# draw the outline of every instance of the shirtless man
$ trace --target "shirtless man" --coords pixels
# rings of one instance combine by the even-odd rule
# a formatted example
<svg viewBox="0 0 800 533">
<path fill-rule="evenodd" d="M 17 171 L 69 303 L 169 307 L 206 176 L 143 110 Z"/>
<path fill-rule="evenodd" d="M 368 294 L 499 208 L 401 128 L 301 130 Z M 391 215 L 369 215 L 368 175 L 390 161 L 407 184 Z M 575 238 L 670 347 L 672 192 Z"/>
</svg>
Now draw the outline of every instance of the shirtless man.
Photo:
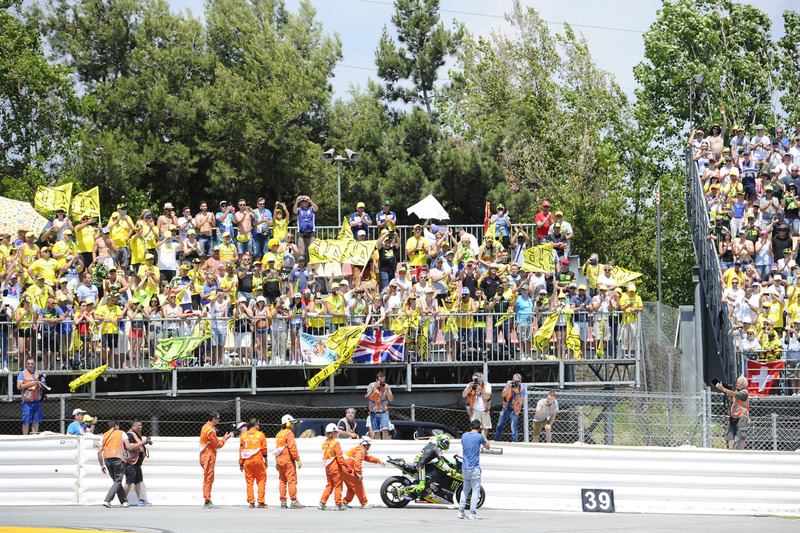
<svg viewBox="0 0 800 533">
<path fill-rule="evenodd" d="M 715 124 L 712 126 L 710 135 L 705 139 L 708 144 L 710 151 L 715 155 L 718 160 L 722 154 L 724 146 L 724 140 L 727 130 L 727 119 L 725 109 L 720 107 L 719 110 L 721 112 L 723 119 L 723 125 L 721 129 L 719 125 Z"/>
<path fill-rule="evenodd" d="M 178 219 L 176 215 L 175 210 L 171 203 L 168 202 L 164 204 L 164 213 L 158 217 L 156 224 L 159 229 L 159 234 L 164 234 L 165 232 L 170 230 L 170 226 L 173 225 L 178 226 Z"/>
<path fill-rule="evenodd" d="M 214 214 L 209 212 L 207 202 L 202 201 L 199 206 L 200 212 L 194 217 L 194 225 L 197 232 L 197 238 L 200 243 L 202 257 L 206 258 L 211 256 L 212 242 L 212 228 L 216 226 L 216 220 Z"/>
<path fill-rule="evenodd" d="M 225 263 L 220 258 L 220 251 L 218 247 L 214 246 L 211 257 L 210 257 L 203 263 L 202 270 L 207 273 L 211 273 L 216 275 L 218 268 Z"/>
<path fill-rule="evenodd" d="M 107 226 L 101 230 L 101 234 L 96 238 L 93 253 L 94 260 L 98 263 L 103 263 L 108 269 L 115 265 L 115 261 L 118 251 L 116 246 L 113 240 L 110 236 L 110 230 Z"/>
<path fill-rule="evenodd" d="M 237 252 L 240 256 L 250 249 L 250 244 L 252 225 L 252 220 L 256 215 L 251 207 L 249 207 L 244 199 L 239 199 L 237 206 L 238 210 L 233 214 L 233 220 L 238 230 L 236 238 L 236 244 Z"/>
<path fill-rule="evenodd" d="M 747 239 L 746 232 L 741 230 L 737 239 L 733 243 L 733 254 L 735 259 L 741 260 L 743 264 L 748 264 L 753 261 L 754 247 L 754 243 Z"/>
</svg>

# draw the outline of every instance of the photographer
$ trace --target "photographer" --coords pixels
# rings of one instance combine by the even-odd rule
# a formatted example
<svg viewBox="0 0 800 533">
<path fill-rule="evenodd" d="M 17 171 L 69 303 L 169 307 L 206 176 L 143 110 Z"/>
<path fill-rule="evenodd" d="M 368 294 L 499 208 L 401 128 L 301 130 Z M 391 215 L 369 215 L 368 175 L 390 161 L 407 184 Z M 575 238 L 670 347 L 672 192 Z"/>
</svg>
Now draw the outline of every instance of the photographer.
<svg viewBox="0 0 800 533">
<path fill-rule="evenodd" d="M 735 446 L 735 440 L 739 438 L 739 449 L 744 451 L 747 434 L 747 427 L 749 419 L 749 395 L 747 389 L 747 380 L 744 376 L 740 376 L 736 382 L 736 391 L 732 390 L 729 386 L 715 379 L 711 383 L 719 390 L 726 394 L 731 402 L 729 410 L 730 415 L 727 430 L 728 449 L 733 450 Z"/>
<path fill-rule="evenodd" d="M 35 359 L 31 357 L 26 359 L 26 367 L 25 371 L 19 373 L 16 386 L 18 390 L 22 391 L 22 435 L 29 435 L 29 426 L 31 434 L 38 434 L 39 430 L 39 425 L 42 420 L 42 413 L 41 402 L 43 395 L 44 382 L 46 375 L 36 370 L 36 363 Z"/>
<path fill-rule="evenodd" d="M 385 380 L 385 375 L 382 371 L 377 373 L 376 377 L 376 381 L 370 384 L 364 398 L 369 398 L 368 406 L 372 431 L 375 439 L 390 440 L 389 432 L 390 422 L 388 410 L 388 406 L 389 402 L 393 402 L 393 395 L 390 387 Z"/>
<path fill-rule="evenodd" d="M 142 468 L 142 464 L 145 458 L 149 453 L 146 448 L 147 445 L 152 445 L 152 439 L 149 437 L 143 437 L 141 433 L 142 429 L 142 421 L 138 418 L 133 421 L 131 428 L 127 434 L 127 439 L 131 446 L 123 452 L 123 459 L 125 463 L 125 477 L 126 483 L 124 489 L 127 497 L 133 485 L 138 499 L 138 506 L 151 506 L 150 502 L 147 501 L 142 492 L 141 486 L 143 481 Z"/>
<path fill-rule="evenodd" d="M 471 420 L 478 420 L 481 424 L 481 433 L 488 439 L 488 429 L 492 428 L 490 413 L 491 411 L 491 396 L 492 390 L 490 384 L 484 381 L 483 374 L 477 371 L 473 376 L 471 382 L 467 384 L 465 388 L 462 392 L 462 397 L 467 398 L 466 403 L 467 412 Z"/>
<path fill-rule="evenodd" d="M 558 402 L 555 397 L 556 393 L 551 390 L 545 398 L 538 401 L 535 411 L 534 418 L 533 442 L 538 442 L 542 427 L 544 427 L 546 435 L 546 442 L 550 444 L 552 435 L 552 425 L 559 409 Z"/>
<path fill-rule="evenodd" d="M 526 389 L 521 385 L 521 374 L 514 374 L 512 380 L 508 381 L 502 392 L 503 400 L 503 407 L 497 426 L 494 441 L 500 441 L 502 432 L 507 421 L 510 419 L 511 423 L 512 442 L 518 442 L 518 418 L 526 397 Z"/>
</svg>

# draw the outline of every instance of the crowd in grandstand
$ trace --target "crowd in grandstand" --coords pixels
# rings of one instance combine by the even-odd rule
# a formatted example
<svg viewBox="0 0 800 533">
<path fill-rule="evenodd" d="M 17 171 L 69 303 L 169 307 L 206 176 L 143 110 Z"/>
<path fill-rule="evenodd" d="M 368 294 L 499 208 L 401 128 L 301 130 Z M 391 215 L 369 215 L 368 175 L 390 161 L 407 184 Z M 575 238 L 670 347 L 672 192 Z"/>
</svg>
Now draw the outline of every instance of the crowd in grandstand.
<svg viewBox="0 0 800 533">
<path fill-rule="evenodd" d="M 499 205 L 489 220 L 489 232 L 480 239 L 464 229 L 443 228 L 429 222 L 415 225 L 403 243 L 389 200 L 372 217 L 361 202 L 348 221 L 354 239 L 376 239 L 365 265 L 341 265 L 331 273 L 308 261 L 317 230 L 315 220 L 318 207 L 309 196 L 300 195 L 291 206 L 276 201 L 270 211 L 261 197 L 252 208 L 244 198 L 232 205 L 223 200 L 215 213 L 202 201 L 198 212 L 164 203 L 161 214 L 145 210 L 137 216 L 129 214 L 123 203 L 104 222 L 85 215 L 73 223 L 64 211 L 58 211 L 41 236 L 24 230 L 0 239 L 3 358 L 2 366 L 7 372 L 9 347 L 21 360 L 30 355 L 38 357 L 43 369 L 85 368 L 108 362 L 114 369 L 149 365 L 159 339 L 202 335 L 206 340 L 192 364 L 207 365 L 246 364 L 301 364 L 301 332 L 324 336 L 347 324 L 394 330 L 399 316 L 412 322 L 406 337 L 408 357 L 428 358 L 427 350 L 414 349 L 414 343 L 438 341 L 447 361 L 468 357 L 504 359 L 567 358 L 598 354 L 607 357 L 634 356 L 637 342 L 637 312 L 643 308 L 634 284 L 619 286 L 610 268 L 594 253 L 582 268 L 587 284 L 577 284 L 569 260 L 574 232 L 561 211 L 551 212 L 549 201 L 543 201 L 530 234 Z M 521 269 L 527 248 L 551 243 L 553 272 L 526 272 Z M 543 345 L 534 337 L 544 318 L 559 316 Z M 580 341 L 580 349 L 569 350 L 572 331 Z"/>
<path fill-rule="evenodd" d="M 740 352 L 751 359 L 770 362 L 785 360 L 785 378 L 774 389 L 797 397 L 800 392 L 800 311 L 798 307 L 798 246 L 800 232 L 800 122 L 788 136 L 781 127 L 776 128 L 773 139 L 769 137 L 763 124 L 756 125 L 751 139 L 746 128 L 734 125 L 731 139 L 726 138 L 727 124 L 714 124 L 708 137 L 700 130 L 692 131 L 688 146 L 692 151 L 703 186 L 711 225 L 707 239 L 718 249 L 722 282 L 724 286 L 723 300 L 728 306 L 735 341 Z"/>
</svg>

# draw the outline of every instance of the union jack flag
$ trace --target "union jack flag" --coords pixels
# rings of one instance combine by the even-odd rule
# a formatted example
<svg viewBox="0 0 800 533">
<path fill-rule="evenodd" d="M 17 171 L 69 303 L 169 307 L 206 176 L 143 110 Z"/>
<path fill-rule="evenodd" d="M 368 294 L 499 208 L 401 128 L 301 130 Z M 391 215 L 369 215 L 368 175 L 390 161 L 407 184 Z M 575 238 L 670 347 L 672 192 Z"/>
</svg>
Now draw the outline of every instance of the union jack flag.
<svg viewBox="0 0 800 533">
<path fill-rule="evenodd" d="M 405 340 L 403 335 L 396 335 L 391 331 L 374 331 L 366 330 L 360 339 L 352 357 L 352 362 L 356 363 L 377 364 L 384 362 L 400 362 L 404 361 L 404 352 Z"/>
</svg>

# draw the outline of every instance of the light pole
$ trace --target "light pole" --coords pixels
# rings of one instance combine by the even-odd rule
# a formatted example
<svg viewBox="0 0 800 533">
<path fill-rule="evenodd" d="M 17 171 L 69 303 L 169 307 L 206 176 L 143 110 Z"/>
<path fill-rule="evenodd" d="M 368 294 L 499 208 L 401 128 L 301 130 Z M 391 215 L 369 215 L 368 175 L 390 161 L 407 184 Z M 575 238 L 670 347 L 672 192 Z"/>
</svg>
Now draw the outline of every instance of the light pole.
<svg viewBox="0 0 800 533">
<path fill-rule="evenodd" d="M 335 162 L 338 168 L 337 171 L 338 176 L 337 179 L 338 207 L 338 220 L 342 220 L 341 203 L 341 162 L 355 162 L 359 160 L 360 154 L 349 149 L 345 149 L 345 156 L 335 155 L 335 150 L 332 148 L 321 153 L 321 159 L 326 162 Z"/>
</svg>

